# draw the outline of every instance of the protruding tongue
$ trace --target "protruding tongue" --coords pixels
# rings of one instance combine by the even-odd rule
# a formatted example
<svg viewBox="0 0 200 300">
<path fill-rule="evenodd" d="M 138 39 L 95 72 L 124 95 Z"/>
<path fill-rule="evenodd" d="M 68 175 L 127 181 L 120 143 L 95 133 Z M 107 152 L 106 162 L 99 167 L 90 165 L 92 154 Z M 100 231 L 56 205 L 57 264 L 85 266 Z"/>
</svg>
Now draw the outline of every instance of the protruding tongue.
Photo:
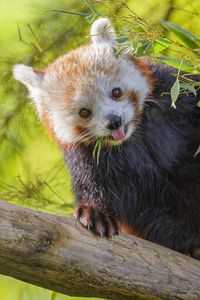
<svg viewBox="0 0 200 300">
<path fill-rule="evenodd" d="M 125 132 L 124 127 L 125 126 L 121 127 L 116 130 L 112 132 L 112 135 L 113 139 L 118 140 L 123 140 L 125 137 Z"/>
</svg>

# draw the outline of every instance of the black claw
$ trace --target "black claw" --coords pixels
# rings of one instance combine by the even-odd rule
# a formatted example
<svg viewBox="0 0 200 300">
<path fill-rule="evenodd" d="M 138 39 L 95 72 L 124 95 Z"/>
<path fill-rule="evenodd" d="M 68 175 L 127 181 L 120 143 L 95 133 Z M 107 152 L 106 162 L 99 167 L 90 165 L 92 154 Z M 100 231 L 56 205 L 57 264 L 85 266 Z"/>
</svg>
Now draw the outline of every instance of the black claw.
<svg viewBox="0 0 200 300">
<path fill-rule="evenodd" d="M 112 223 L 114 230 L 114 234 L 112 235 L 118 235 L 119 233 L 119 226 L 115 218 L 111 216 L 110 219 L 110 220 Z"/>
<path fill-rule="evenodd" d="M 102 213 L 95 211 L 94 216 L 94 221 L 93 232 L 98 235 L 105 236 L 107 235 L 107 233 L 106 218 Z"/>
<path fill-rule="evenodd" d="M 108 237 L 111 236 L 118 234 L 118 225 L 114 217 L 107 215 L 104 213 L 92 207 L 89 207 L 81 205 L 75 209 L 74 217 L 78 219 L 81 224 L 89 230 L 90 230 L 97 235 L 104 236 Z"/>
</svg>

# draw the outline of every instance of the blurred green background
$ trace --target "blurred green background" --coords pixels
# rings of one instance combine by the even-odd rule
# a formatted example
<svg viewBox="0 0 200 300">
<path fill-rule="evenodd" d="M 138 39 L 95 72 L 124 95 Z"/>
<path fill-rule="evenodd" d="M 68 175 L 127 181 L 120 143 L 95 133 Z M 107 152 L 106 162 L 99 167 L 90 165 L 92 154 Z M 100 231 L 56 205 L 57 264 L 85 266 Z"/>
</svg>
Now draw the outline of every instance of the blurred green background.
<svg viewBox="0 0 200 300">
<path fill-rule="evenodd" d="M 195 35 L 200 35 L 200 24 L 199 20 L 200 0 L 170 0 L 162 1 L 156 0 L 104 1 L 98 0 L 94 1 L 60 0 L 0 0 L 0 122 L 0 199 L 33 208 L 63 214 L 71 214 L 74 198 L 71 189 L 70 176 L 64 164 L 60 150 L 40 125 L 28 97 L 26 89 L 12 78 L 11 70 L 13 65 L 17 63 L 22 63 L 40 68 L 44 67 L 56 57 L 77 46 L 87 41 L 91 21 L 100 14 L 111 18 L 121 36 L 129 35 L 132 29 L 134 37 L 134 25 L 138 28 L 139 33 L 143 32 L 143 26 L 150 27 L 150 32 L 144 31 L 144 35 L 154 38 L 158 35 L 181 42 L 169 32 L 160 26 L 160 21 L 164 19 L 178 24 Z M 29 300 L 72 299 L 72 298 L 54 293 L 4 276 L 0 276 L 0 300 Z M 162 55 L 168 56 L 179 59 L 182 55 L 186 61 L 194 62 L 192 55 L 189 50 L 179 43 L 178 48 L 183 50 L 164 49 Z M 55 10 L 82 12 L 90 15 L 87 19 L 78 15 L 55 12 Z M 199 70 L 199 63 L 194 66 Z"/>
</svg>

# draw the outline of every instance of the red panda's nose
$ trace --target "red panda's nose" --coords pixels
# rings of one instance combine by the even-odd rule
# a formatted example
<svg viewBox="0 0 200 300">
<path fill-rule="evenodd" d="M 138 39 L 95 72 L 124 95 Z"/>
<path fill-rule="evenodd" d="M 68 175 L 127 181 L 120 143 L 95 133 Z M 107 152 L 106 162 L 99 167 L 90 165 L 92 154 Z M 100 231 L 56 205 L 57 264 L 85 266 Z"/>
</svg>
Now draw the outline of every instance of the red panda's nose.
<svg viewBox="0 0 200 300">
<path fill-rule="evenodd" d="M 109 114 L 107 117 L 107 123 L 106 128 L 111 130 L 115 130 L 119 128 L 121 126 L 122 122 L 122 118 L 120 116 L 113 114 Z"/>
</svg>

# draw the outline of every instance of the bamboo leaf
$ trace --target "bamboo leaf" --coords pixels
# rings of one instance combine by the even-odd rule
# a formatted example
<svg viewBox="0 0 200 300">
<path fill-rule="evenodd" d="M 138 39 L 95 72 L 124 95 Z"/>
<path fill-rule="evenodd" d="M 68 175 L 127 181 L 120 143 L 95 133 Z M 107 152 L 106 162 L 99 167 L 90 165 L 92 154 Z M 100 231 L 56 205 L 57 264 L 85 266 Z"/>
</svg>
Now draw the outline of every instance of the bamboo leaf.
<svg viewBox="0 0 200 300">
<path fill-rule="evenodd" d="M 135 54 L 136 57 L 144 56 L 149 55 L 153 53 L 153 42 L 151 41 L 145 41 L 143 42 L 142 42 L 141 46 L 138 48 Z"/>
<path fill-rule="evenodd" d="M 170 91 L 172 103 L 171 106 L 175 108 L 176 108 L 176 102 L 178 98 L 180 91 L 180 86 L 179 79 L 177 78 L 172 87 Z"/>
<path fill-rule="evenodd" d="M 137 47 L 137 42 L 136 41 L 132 41 L 131 43 L 131 47 L 132 51 L 136 51 L 135 50 Z"/>
<path fill-rule="evenodd" d="M 200 152 L 200 145 L 199 145 L 194 155 L 195 158 Z"/>
<path fill-rule="evenodd" d="M 69 11 L 57 9 L 49 9 L 48 11 L 56 12 L 61 13 L 67 14 L 76 15 L 84 17 L 87 17 L 91 15 L 88 13 L 79 12 Z"/>
<path fill-rule="evenodd" d="M 157 59 L 158 60 L 161 62 L 165 63 L 170 66 L 174 67 L 178 69 L 180 68 L 181 70 L 191 73 L 195 71 L 195 67 L 192 64 L 181 61 L 183 60 L 174 59 L 170 57 L 166 56 L 158 56 Z"/>
<path fill-rule="evenodd" d="M 99 162 L 99 161 L 101 150 L 103 146 L 104 141 L 103 138 L 98 138 L 96 141 L 95 148 L 94 146 L 93 152 L 93 156 L 94 160 L 96 157 L 97 163 L 98 166 Z"/>
<path fill-rule="evenodd" d="M 155 41 L 153 47 L 154 52 L 160 52 L 168 48 L 172 43 L 171 41 L 166 38 L 161 38 L 156 40 Z"/>
<path fill-rule="evenodd" d="M 120 44 L 121 44 L 127 41 L 128 39 L 128 37 L 126 36 L 122 36 L 117 38 L 116 37 L 116 41 Z"/>
<path fill-rule="evenodd" d="M 88 0 L 84 0 L 85 4 L 89 7 L 93 14 L 98 17 L 99 15 L 100 17 L 100 13 L 95 9 L 94 5 L 92 5 L 92 3 Z"/>
<path fill-rule="evenodd" d="M 162 26 L 168 30 L 172 32 L 184 42 L 189 48 L 194 49 L 199 48 L 198 41 L 199 43 L 200 39 L 191 33 L 179 26 L 173 23 L 168 21 L 162 20 L 161 23 Z"/>
<path fill-rule="evenodd" d="M 188 91 L 194 94 L 196 98 L 197 95 L 197 92 L 194 86 L 190 84 L 186 83 L 180 82 L 180 88 L 184 90 L 184 91 Z"/>
</svg>

